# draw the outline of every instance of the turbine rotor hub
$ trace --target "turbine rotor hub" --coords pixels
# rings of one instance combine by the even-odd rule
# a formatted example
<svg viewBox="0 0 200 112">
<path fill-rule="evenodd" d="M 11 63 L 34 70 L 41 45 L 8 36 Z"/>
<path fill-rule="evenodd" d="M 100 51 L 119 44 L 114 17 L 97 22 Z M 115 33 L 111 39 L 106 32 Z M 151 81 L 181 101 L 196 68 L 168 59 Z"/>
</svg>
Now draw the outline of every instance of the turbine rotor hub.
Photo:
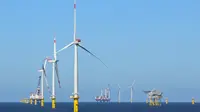
<svg viewBox="0 0 200 112">
<path fill-rule="evenodd" d="M 76 39 L 75 42 L 75 44 L 77 44 L 81 42 L 81 39 Z"/>
<path fill-rule="evenodd" d="M 81 42 L 81 39 L 76 39 L 77 42 Z"/>
<path fill-rule="evenodd" d="M 48 62 L 53 63 L 57 62 L 55 61 L 57 60 L 51 60 L 53 59 L 49 60 L 48 61 Z"/>
</svg>

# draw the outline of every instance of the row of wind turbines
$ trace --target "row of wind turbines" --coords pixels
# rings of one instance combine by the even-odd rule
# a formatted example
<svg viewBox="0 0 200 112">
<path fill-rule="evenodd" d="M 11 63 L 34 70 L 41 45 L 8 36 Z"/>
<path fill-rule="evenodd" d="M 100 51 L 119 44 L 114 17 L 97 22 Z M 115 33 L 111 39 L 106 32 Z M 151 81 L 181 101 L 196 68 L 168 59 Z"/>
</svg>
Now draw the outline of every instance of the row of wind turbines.
<svg viewBox="0 0 200 112">
<path fill-rule="evenodd" d="M 35 94 L 33 98 L 33 94 L 31 94 L 30 99 L 40 100 L 41 104 L 41 106 L 44 106 L 44 80 L 46 83 L 46 85 L 48 89 L 48 92 L 51 94 L 52 106 L 53 109 L 56 108 L 56 93 L 55 89 L 56 87 L 55 82 L 55 78 L 57 78 L 58 84 L 59 84 L 59 88 L 61 88 L 61 85 L 59 77 L 58 66 L 57 54 L 73 45 L 74 45 L 75 50 L 74 59 L 74 89 L 73 96 L 70 96 L 70 98 L 74 99 L 74 100 L 77 105 L 79 96 L 78 93 L 78 49 L 77 49 L 78 47 L 82 48 L 82 49 L 90 54 L 99 60 L 107 67 L 101 60 L 88 50 L 80 44 L 81 40 L 79 39 L 74 38 L 75 41 L 74 41 L 69 44 L 65 46 L 61 49 L 57 51 L 56 50 L 56 39 L 54 36 L 54 50 L 53 57 L 55 58 L 51 59 L 50 57 L 46 57 L 44 60 L 44 64 L 43 62 L 41 69 L 37 71 L 41 72 L 41 76 L 39 83 L 40 81 L 41 86 L 38 87 L 40 91 Z M 47 79 L 46 71 L 46 67 L 48 62 L 52 64 L 52 92 L 50 89 Z M 41 94 L 36 94 L 39 93 Z M 56 73 L 56 76 L 55 75 Z"/>
<path fill-rule="evenodd" d="M 73 41 L 71 42 L 67 45 L 62 48 L 63 49 L 57 50 L 56 47 L 56 39 L 54 36 L 54 42 L 53 57 L 51 60 L 48 56 L 48 58 L 45 58 L 45 63 L 43 65 L 41 70 L 38 70 L 42 73 L 41 84 L 41 103 L 44 103 L 44 93 L 43 95 L 44 89 L 44 79 L 46 82 L 46 84 L 48 88 L 49 92 L 50 93 L 51 93 L 52 106 L 52 109 L 55 109 L 56 107 L 56 102 L 55 79 L 55 74 L 56 74 L 58 81 L 60 89 L 61 87 L 59 78 L 58 69 L 58 63 L 57 54 L 66 49 L 72 46 L 74 46 L 74 91 L 72 95 L 73 96 L 69 96 L 74 100 L 74 112 L 78 112 L 78 103 L 79 95 L 78 88 L 79 90 L 78 79 L 78 48 L 80 48 L 82 49 L 100 61 L 107 67 L 101 60 L 87 49 L 80 44 L 81 43 L 81 39 L 78 39 L 76 36 L 76 0 L 74 0 L 74 28 Z M 50 91 L 46 78 L 46 73 L 45 68 L 46 70 L 46 63 L 49 62 L 52 64 L 52 92 L 51 92 Z"/>
<path fill-rule="evenodd" d="M 127 88 L 130 88 L 130 101 L 132 104 L 133 100 L 133 92 L 135 81 L 135 79 L 132 84 L 133 85 L 131 85 Z M 118 85 L 118 103 L 120 103 L 121 99 L 121 91 L 120 93 L 121 88 L 119 84 Z"/>
</svg>

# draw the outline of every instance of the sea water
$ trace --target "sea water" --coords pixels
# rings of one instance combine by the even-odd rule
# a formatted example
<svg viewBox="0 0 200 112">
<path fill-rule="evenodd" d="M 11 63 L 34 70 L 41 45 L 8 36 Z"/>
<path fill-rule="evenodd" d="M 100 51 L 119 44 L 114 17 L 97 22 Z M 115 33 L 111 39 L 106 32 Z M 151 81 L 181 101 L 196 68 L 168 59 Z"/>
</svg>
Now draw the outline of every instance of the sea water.
<svg viewBox="0 0 200 112">
<path fill-rule="evenodd" d="M 111 103 L 100 103 L 95 102 L 91 103 L 79 103 L 79 112 L 200 112 L 200 104 L 198 103 L 197 102 L 194 106 L 190 103 L 171 103 L 167 104 L 167 105 L 163 103 L 161 106 L 157 107 L 148 106 L 146 103 Z M 56 108 L 57 109 L 51 109 L 51 103 L 45 103 L 45 105 L 42 109 L 39 104 L 37 105 L 33 105 L 22 103 L 0 103 L 0 112 L 73 112 L 73 103 L 57 103 Z"/>
</svg>

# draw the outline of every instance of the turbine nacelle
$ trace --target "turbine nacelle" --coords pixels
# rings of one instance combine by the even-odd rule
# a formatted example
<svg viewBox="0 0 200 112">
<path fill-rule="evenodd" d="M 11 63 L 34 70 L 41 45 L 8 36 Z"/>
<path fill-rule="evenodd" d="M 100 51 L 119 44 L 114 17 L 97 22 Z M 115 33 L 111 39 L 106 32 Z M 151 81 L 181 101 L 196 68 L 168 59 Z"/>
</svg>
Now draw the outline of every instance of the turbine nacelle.
<svg viewBox="0 0 200 112">
<path fill-rule="evenodd" d="M 81 39 L 76 39 L 77 42 L 81 42 Z"/>
<path fill-rule="evenodd" d="M 39 70 L 37 71 L 39 72 L 43 72 L 43 70 L 41 69 Z"/>
<path fill-rule="evenodd" d="M 47 61 L 50 63 L 55 63 L 59 61 L 57 60 L 53 60 L 51 59 Z"/>
<path fill-rule="evenodd" d="M 129 85 L 128 88 L 134 89 L 133 88 L 135 83 L 135 79 L 130 87 Z"/>
<path fill-rule="evenodd" d="M 72 43 L 75 44 L 76 44 L 76 45 L 80 43 L 81 41 L 81 39 L 74 39 L 76 40 Z"/>
<path fill-rule="evenodd" d="M 51 60 L 51 58 L 47 57 L 46 56 L 45 60 Z"/>
</svg>

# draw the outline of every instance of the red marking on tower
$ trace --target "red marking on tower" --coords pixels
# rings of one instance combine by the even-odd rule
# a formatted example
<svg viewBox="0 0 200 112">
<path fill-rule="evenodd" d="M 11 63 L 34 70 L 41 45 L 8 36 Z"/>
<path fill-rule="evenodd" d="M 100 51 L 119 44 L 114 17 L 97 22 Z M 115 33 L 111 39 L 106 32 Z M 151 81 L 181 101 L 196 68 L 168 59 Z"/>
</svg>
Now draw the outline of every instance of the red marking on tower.
<svg viewBox="0 0 200 112">
<path fill-rule="evenodd" d="M 54 39 L 54 43 L 56 43 L 56 39 Z"/>
<path fill-rule="evenodd" d="M 74 9 L 76 9 L 76 4 L 74 4 Z"/>
</svg>

